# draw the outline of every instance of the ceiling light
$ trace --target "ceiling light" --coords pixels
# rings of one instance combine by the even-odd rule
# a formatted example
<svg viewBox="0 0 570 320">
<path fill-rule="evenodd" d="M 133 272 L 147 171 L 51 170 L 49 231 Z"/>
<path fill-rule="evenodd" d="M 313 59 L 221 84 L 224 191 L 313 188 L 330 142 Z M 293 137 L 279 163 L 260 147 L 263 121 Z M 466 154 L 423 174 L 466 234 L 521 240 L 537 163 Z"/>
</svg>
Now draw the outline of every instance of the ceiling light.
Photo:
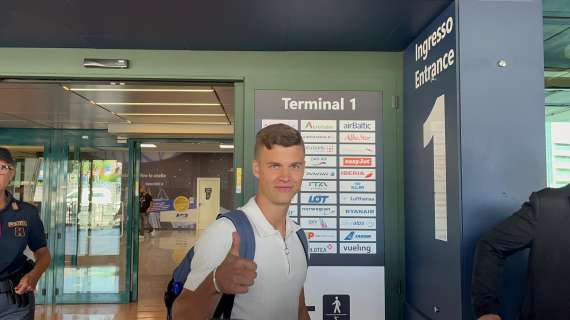
<svg viewBox="0 0 570 320">
<path fill-rule="evenodd" d="M 97 104 L 107 106 L 220 106 L 220 104 L 218 103 L 176 103 L 154 102 L 97 102 Z"/>
<path fill-rule="evenodd" d="M 232 144 L 220 144 L 219 147 L 221 149 L 234 149 L 234 145 Z"/>
<path fill-rule="evenodd" d="M 175 92 L 198 93 L 210 93 L 215 91 L 212 89 L 178 89 L 170 88 L 172 89 L 162 88 L 164 89 L 156 88 L 147 88 L 149 89 L 141 88 L 68 88 L 72 91 L 83 92 L 96 92 L 100 91 L 105 92 L 105 91 L 110 92 Z M 125 85 L 124 83 L 120 83 L 120 85 Z"/>
<path fill-rule="evenodd" d="M 168 113 L 117 113 L 117 115 L 122 116 L 203 116 L 220 117 L 224 117 L 227 115 L 223 114 L 191 114 L 193 113 L 186 114 L 176 113 L 178 114 Z"/>
<path fill-rule="evenodd" d="M 141 143 L 141 148 L 155 148 L 158 147 L 154 144 L 150 143 Z"/>
</svg>

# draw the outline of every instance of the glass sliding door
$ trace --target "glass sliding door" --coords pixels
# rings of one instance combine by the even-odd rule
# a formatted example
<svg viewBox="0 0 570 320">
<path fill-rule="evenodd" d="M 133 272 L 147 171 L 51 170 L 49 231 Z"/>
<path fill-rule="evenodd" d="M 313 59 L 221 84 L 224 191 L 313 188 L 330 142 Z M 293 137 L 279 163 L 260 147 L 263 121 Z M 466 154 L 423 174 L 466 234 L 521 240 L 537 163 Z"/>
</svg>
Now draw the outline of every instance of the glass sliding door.
<svg viewBox="0 0 570 320">
<path fill-rule="evenodd" d="M 128 302 L 130 286 L 130 242 L 127 205 L 130 189 L 128 183 L 128 164 L 129 152 L 128 147 L 86 147 L 70 146 L 68 153 L 64 187 L 65 193 L 58 223 L 59 227 L 58 242 L 62 247 L 59 251 L 61 255 L 58 261 L 56 299 L 57 303 Z"/>
<path fill-rule="evenodd" d="M 17 199 L 31 204 L 37 208 L 40 216 L 45 226 L 45 231 L 49 230 L 49 219 L 48 196 L 49 183 L 46 180 L 46 162 L 44 156 L 44 146 L 38 145 L 31 145 L 27 146 L 19 145 L 1 145 L 10 150 L 15 161 L 15 174 L 14 178 L 8 187 L 8 191 Z M 47 285 L 46 276 L 50 272 L 46 272 L 42 277 L 38 283 L 36 294 L 36 300 L 39 304 L 45 302 Z M 30 259 L 34 260 L 33 253 L 28 249 L 24 252 Z"/>
</svg>

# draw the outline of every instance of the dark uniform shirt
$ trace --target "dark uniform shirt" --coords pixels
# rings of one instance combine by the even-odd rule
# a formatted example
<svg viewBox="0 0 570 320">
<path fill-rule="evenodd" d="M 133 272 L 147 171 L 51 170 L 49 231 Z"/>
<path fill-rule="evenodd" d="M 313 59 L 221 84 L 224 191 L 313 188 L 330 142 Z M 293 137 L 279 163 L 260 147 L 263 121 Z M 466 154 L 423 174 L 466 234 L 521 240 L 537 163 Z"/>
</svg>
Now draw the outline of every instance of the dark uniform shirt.
<svg viewBox="0 0 570 320">
<path fill-rule="evenodd" d="M 19 270 L 24 264 L 27 258 L 23 253 L 27 246 L 34 252 L 39 249 L 46 246 L 46 241 L 43 223 L 40 219 L 37 209 L 33 205 L 15 200 L 12 195 L 7 192 L 8 201 L 6 206 L 0 209 L 0 279 L 1 279 Z M 16 211 L 13 204 L 14 202 L 18 208 Z"/>
</svg>

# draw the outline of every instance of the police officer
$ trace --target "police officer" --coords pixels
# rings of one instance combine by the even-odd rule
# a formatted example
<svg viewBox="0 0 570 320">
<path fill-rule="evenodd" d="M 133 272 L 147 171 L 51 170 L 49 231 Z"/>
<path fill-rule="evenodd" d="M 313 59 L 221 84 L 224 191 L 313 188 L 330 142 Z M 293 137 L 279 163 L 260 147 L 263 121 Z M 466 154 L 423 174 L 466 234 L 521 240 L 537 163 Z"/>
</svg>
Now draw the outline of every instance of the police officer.
<svg viewBox="0 0 570 320">
<path fill-rule="evenodd" d="M 35 307 L 34 298 L 34 293 L 38 280 L 49 265 L 51 258 L 46 242 L 44 228 L 36 208 L 29 204 L 16 200 L 7 190 L 8 185 L 15 174 L 14 161 L 9 150 L 4 148 L 0 148 L 0 320 L 33 320 Z M 34 252 L 35 263 L 29 261 L 23 253 L 27 246 Z"/>
</svg>

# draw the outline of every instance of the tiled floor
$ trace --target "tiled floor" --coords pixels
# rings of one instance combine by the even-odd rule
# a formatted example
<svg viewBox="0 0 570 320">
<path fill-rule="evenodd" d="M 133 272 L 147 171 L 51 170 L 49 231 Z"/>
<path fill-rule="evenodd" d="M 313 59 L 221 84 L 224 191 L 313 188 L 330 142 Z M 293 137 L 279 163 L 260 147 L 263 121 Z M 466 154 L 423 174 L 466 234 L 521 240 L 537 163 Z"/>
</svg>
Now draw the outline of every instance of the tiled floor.
<svg viewBox="0 0 570 320">
<path fill-rule="evenodd" d="M 35 320 L 108 320 L 139 319 L 143 320 L 166 319 L 166 312 L 163 302 L 163 293 L 175 267 L 195 241 L 195 231 L 159 231 L 153 236 L 147 235 L 140 243 L 139 276 L 139 301 L 135 303 L 119 305 L 118 304 L 92 305 L 85 304 L 76 305 L 37 306 Z"/>
</svg>

